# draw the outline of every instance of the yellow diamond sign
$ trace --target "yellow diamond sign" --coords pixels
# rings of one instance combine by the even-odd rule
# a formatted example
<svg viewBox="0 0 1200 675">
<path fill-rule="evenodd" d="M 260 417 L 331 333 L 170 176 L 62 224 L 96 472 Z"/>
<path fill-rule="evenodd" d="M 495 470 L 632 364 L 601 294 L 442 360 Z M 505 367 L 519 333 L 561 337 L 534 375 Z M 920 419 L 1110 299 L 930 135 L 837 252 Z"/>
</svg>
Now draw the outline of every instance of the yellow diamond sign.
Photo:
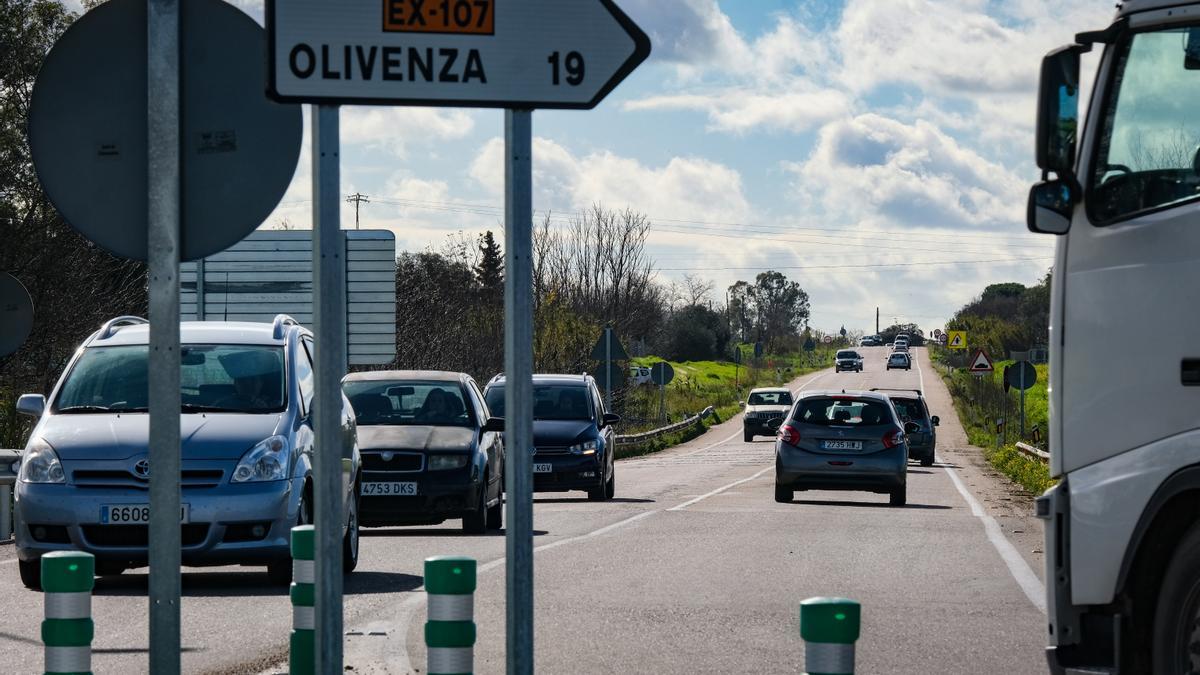
<svg viewBox="0 0 1200 675">
<path fill-rule="evenodd" d="M 958 349 L 963 350 L 967 349 L 967 331 L 947 331 L 947 340 L 946 344 L 948 349 Z"/>
</svg>

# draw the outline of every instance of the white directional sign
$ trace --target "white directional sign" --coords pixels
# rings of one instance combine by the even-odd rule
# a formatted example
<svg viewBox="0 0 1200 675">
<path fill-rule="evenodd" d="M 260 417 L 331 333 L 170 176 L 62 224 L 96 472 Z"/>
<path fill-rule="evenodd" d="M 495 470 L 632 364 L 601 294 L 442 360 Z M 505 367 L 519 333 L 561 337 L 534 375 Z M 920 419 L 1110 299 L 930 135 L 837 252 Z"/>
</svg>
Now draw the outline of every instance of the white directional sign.
<svg viewBox="0 0 1200 675">
<path fill-rule="evenodd" d="M 650 54 L 650 39 L 610 0 L 317 0 L 267 0 L 266 21 L 270 37 L 270 91 L 277 100 L 314 103 L 440 105 L 514 108 L 592 108 Z"/>
</svg>

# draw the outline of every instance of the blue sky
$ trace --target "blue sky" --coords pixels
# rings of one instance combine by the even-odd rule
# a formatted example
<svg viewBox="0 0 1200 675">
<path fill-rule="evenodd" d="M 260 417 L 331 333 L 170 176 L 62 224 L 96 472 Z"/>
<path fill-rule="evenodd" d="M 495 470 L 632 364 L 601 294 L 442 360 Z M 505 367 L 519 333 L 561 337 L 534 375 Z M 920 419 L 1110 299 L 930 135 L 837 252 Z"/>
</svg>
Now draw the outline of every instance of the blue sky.
<svg viewBox="0 0 1200 675">
<path fill-rule="evenodd" d="M 664 285 L 690 274 L 712 281 L 717 303 L 729 284 L 773 267 L 800 282 L 810 295 L 814 328 L 871 329 L 877 305 L 886 325 L 893 317 L 934 329 L 989 282 L 1038 280 L 1051 265 L 1053 239 L 1026 233 L 1023 222 L 1027 186 L 1037 178 L 1032 158 L 1035 87 L 1039 57 L 1080 30 L 1104 27 L 1111 16 L 1111 4 L 1094 0 L 845 0 L 616 0 L 652 37 L 651 59 L 592 112 L 537 112 L 534 116 L 535 208 L 565 216 L 596 203 L 643 212 L 654 222 L 650 242 Z M 451 235 L 502 229 L 501 111 L 421 108 L 343 108 L 343 194 L 360 192 L 372 199 L 360 211 L 364 227 L 392 229 L 403 249 L 439 248 Z M 281 205 L 264 225 L 310 226 L 311 195 L 307 141 L 297 174 Z M 261 21 L 261 2 L 238 0 L 237 4 Z M 353 208 L 346 204 L 342 217 L 353 227 Z"/>
</svg>

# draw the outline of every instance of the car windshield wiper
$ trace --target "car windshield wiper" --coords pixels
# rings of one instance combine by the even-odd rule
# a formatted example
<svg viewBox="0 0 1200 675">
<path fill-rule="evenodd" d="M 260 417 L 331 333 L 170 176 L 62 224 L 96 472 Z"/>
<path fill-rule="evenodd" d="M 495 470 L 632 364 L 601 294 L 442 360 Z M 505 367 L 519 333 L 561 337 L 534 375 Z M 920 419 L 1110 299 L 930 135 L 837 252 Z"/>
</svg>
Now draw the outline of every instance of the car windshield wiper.
<svg viewBox="0 0 1200 675">
<path fill-rule="evenodd" d="M 115 412 L 107 406 L 91 405 L 77 405 L 59 408 L 55 411 L 60 414 L 79 414 L 96 413 Z"/>
<path fill-rule="evenodd" d="M 247 412 L 244 410 L 225 407 L 214 406 L 195 404 L 183 403 L 181 406 L 181 411 L 187 413 L 203 413 L 207 412 L 218 413 L 234 413 Z"/>
</svg>

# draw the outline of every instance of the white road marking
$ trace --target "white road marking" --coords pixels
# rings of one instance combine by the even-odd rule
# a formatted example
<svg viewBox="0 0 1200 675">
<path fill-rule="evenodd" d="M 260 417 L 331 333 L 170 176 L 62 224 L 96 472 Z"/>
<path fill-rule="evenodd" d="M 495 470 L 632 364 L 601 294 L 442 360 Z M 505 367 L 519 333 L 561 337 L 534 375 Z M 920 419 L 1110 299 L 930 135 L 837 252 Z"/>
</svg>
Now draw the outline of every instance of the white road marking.
<svg viewBox="0 0 1200 675">
<path fill-rule="evenodd" d="M 973 515 L 982 521 L 987 537 L 1005 563 L 1014 579 L 1031 603 L 1044 614 L 1047 610 L 1045 598 L 1045 589 L 1041 581 L 1026 561 L 1007 538 L 994 518 L 987 514 L 962 481 L 950 467 L 944 466 L 944 470 L 970 508 Z M 924 391 L 923 371 L 917 358 L 913 358 L 917 366 L 921 390 Z"/>
<path fill-rule="evenodd" d="M 739 480 L 724 486 L 671 508 L 666 511 L 678 511 L 705 499 L 719 494 L 729 489 L 758 478 L 767 472 L 772 470 L 775 467 L 769 467 L 747 478 Z"/>
</svg>

